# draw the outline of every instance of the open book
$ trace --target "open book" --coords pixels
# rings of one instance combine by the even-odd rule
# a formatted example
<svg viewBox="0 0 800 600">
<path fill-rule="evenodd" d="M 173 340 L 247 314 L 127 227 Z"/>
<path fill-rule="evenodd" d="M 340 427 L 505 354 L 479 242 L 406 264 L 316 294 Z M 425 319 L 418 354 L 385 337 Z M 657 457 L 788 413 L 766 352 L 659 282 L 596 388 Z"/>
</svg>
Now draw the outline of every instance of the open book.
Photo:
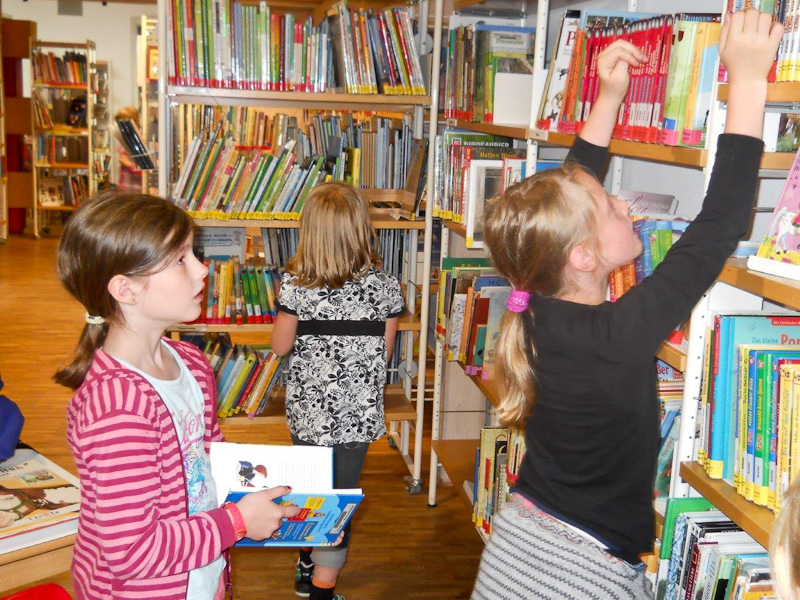
<svg viewBox="0 0 800 600">
<path fill-rule="evenodd" d="M 76 533 L 80 503 L 79 481 L 76 477 L 32 449 L 20 446 L 12 457 L 0 463 L 0 553 L 10 552 Z"/>
<path fill-rule="evenodd" d="M 310 446 L 265 445 L 226 443 L 212 443 L 210 457 L 212 474 L 216 484 L 218 502 L 237 501 L 247 493 L 280 485 L 292 486 L 292 493 L 275 500 L 279 504 L 295 504 L 301 508 L 300 514 L 290 519 L 285 519 L 281 527 L 268 540 L 256 541 L 246 538 L 238 542 L 236 546 L 330 546 L 336 541 L 363 498 L 361 489 L 333 489 L 333 448 Z"/>
</svg>

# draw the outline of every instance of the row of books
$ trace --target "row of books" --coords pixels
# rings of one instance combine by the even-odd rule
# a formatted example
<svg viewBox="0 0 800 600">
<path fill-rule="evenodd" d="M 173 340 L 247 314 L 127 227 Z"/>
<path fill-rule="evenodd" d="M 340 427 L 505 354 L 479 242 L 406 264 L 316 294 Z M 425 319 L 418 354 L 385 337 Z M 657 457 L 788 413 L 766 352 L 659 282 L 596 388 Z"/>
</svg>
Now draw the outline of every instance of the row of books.
<svg viewBox="0 0 800 600">
<path fill-rule="evenodd" d="M 90 194 L 90 187 L 87 175 L 64 175 L 60 176 L 40 176 L 37 181 L 38 200 L 39 206 L 75 206 L 79 205 L 88 199 Z"/>
<path fill-rule="evenodd" d="M 415 46 L 413 29 L 409 12 L 404 8 L 389 8 L 376 12 L 350 9 L 345 2 L 340 2 L 329 12 L 331 37 L 333 42 L 338 85 L 350 94 L 425 95 L 425 87 L 418 52 Z"/>
<path fill-rule="evenodd" d="M 706 600 L 733 600 L 745 598 L 775 598 L 768 553 L 761 545 L 703 498 L 670 498 L 667 503 L 664 521 L 664 532 L 659 554 L 656 599 L 663 600 L 701 599 Z"/>
<path fill-rule="evenodd" d="M 510 71 L 509 62 L 515 59 L 524 62 L 532 62 L 535 28 L 491 25 L 482 23 L 449 29 L 443 108 L 445 118 L 449 118 L 489 123 L 494 122 L 494 112 L 495 84 L 498 74 Z M 519 94 L 524 87 L 518 80 L 515 89 L 500 89 L 501 94 Z M 529 79 L 527 87 L 532 86 L 532 72 Z"/>
<path fill-rule="evenodd" d="M 567 11 L 562 22 L 562 30 L 552 63 L 552 70 L 569 59 L 566 77 L 561 80 L 549 75 L 537 125 L 541 129 L 555 129 L 567 133 L 579 133 L 599 93 L 597 58 L 602 50 L 618 38 L 628 40 L 641 49 L 648 58 L 647 62 L 630 70 L 631 82 L 613 133 L 615 138 L 668 145 L 704 146 L 706 122 L 712 99 L 711 94 L 716 72 L 720 27 L 720 14 L 682 13 L 674 15 L 654 15 L 643 13 L 619 13 L 599 11 Z M 562 93 L 557 118 L 549 99 L 558 92 Z M 574 32 L 574 46 L 561 48 L 559 43 L 571 41 L 570 30 Z"/>
<path fill-rule="evenodd" d="M 205 354 L 214 370 L 217 388 L 217 414 L 219 418 L 226 418 L 239 414 L 244 414 L 252 418 L 262 413 L 266 407 L 273 389 L 279 380 L 283 368 L 286 361 L 271 350 L 268 345 L 240 345 L 232 343 L 228 333 L 210 333 L 202 336 L 192 335 L 183 338 L 196 344 Z"/>
<path fill-rule="evenodd" d="M 208 218 L 279 219 L 298 220 L 310 189 L 322 181 L 346 181 L 358 187 L 396 185 L 403 186 L 411 159 L 412 139 L 409 129 L 398 130 L 380 126 L 376 132 L 363 132 L 362 147 L 340 147 L 342 137 L 328 138 L 329 149 L 333 154 L 314 154 L 301 159 L 294 139 L 288 140 L 278 155 L 261 150 L 243 149 L 219 127 L 209 137 L 199 136 L 193 140 L 183 169 L 173 191 L 174 200 L 194 215 Z M 390 120 L 379 119 L 382 124 Z"/>
<path fill-rule="evenodd" d="M 65 164 L 78 164 L 83 165 L 88 169 L 89 154 L 88 149 L 88 137 L 49 135 L 42 133 L 37 133 L 35 137 L 35 156 L 37 164 L 48 164 L 52 165 Z"/>
<path fill-rule="evenodd" d="M 476 526 L 488 535 L 492 530 L 491 524 L 493 516 L 503 507 L 510 495 L 510 488 L 515 482 L 525 451 L 525 440 L 524 429 L 501 427 L 483 427 L 480 436 L 480 445 L 476 448 L 472 498 L 473 510 L 472 519 Z"/>
<path fill-rule="evenodd" d="M 329 18 L 314 28 L 311 18 L 301 21 L 291 14 L 277 14 L 263 1 L 254 6 L 227 0 L 217 0 L 212 8 L 207 0 L 177 0 L 168 6 L 168 70 L 170 84 L 259 90 L 319 92 L 338 87 L 349 93 L 425 94 L 424 85 L 409 14 L 406 9 L 389 9 L 378 11 L 352 10 L 343 2 L 330 9 Z"/>
<path fill-rule="evenodd" d="M 490 266 L 488 259 L 450 258 L 442 258 L 440 276 L 436 328 L 437 336 L 445 343 L 447 360 L 462 362 L 467 375 L 480 375 L 485 379 L 491 379 L 495 352 L 501 319 L 506 310 L 505 303 L 512 289 L 507 280 L 496 273 Z"/>
<path fill-rule="evenodd" d="M 237 325 L 271 323 L 278 316 L 275 301 L 279 291 L 281 276 L 276 265 L 241 264 L 238 257 L 228 257 L 216 258 L 210 257 L 206 261 L 209 271 L 205 288 L 200 322 L 219 324 L 228 323 Z"/>
<path fill-rule="evenodd" d="M 683 373 L 659 359 L 654 362 L 658 381 L 657 386 L 657 392 L 660 405 L 660 445 L 657 457 L 656 474 L 653 486 L 653 495 L 655 499 L 669 497 L 672 475 L 673 459 L 680 429 L 684 383 Z"/>
<path fill-rule="evenodd" d="M 794 349 L 800 338 L 800 317 L 783 314 L 719 314 L 714 317 L 713 329 L 707 333 L 702 386 L 698 419 L 700 427 L 698 459 L 711 478 L 728 480 L 746 499 L 778 511 L 782 497 L 789 484 L 800 472 L 800 371 L 798 367 L 800 354 Z"/>
<path fill-rule="evenodd" d="M 798 53 L 800 49 L 800 31 L 797 26 L 800 22 L 800 6 L 788 0 L 727 0 L 727 12 L 745 9 L 752 6 L 760 11 L 773 14 L 773 18 L 785 24 L 785 32 L 780 44 L 774 64 L 769 76 L 769 81 L 785 82 L 800 81 L 800 57 Z M 723 65 L 720 65 L 719 80 L 723 82 L 727 81 L 727 72 Z"/>
<path fill-rule="evenodd" d="M 522 178 L 522 167 L 526 154 L 524 146 L 516 148 L 513 138 L 472 132 L 455 128 L 446 128 L 435 140 L 436 161 L 434 201 L 434 215 L 460 223 L 472 223 L 470 246 L 482 239 L 480 224 L 485 200 L 502 192 L 507 184 L 512 184 Z M 508 177 L 498 175 L 497 168 L 504 172 L 507 168 L 515 174 Z M 478 165 L 470 172 L 473 163 Z M 508 159 L 520 159 L 513 162 Z"/>
<path fill-rule="evenodd" d="M 34 49 L 31 56 L 34 73 L 34 84 L 64 84 L 87 85 L 89 80 L 89 66 L 86 52 L 76 51 L 65 51 L 60 57 L 52 52 L 45 52 L 40 49 Z"/>
</svg>

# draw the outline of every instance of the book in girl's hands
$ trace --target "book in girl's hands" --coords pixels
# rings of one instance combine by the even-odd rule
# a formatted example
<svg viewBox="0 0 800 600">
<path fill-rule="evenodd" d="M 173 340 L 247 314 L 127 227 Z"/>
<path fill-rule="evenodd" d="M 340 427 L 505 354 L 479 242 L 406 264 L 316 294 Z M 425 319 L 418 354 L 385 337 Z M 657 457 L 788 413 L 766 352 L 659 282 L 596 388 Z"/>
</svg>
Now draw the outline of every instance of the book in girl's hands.
<svg viewBox="0 0 800 600">
<path fill-rule="evenodd" d="M 800 191 L 797 186 L 800 182 L 800 151 L 796 156 L 770 220 L 766 233 L 756 255 L 748 258 L 747 265 L 750 269 L 800 281 Z"/>
<path fill-rule="evenodd" d="M 216 484 L 218 502 L 237 501 L 248 493 L 281 485 L 293 487 L 292 493 L 276 499 L 276 503 L 283 505 L 296 505 L 302 509 L 299 515 L 285 520 L 269 540 L 255 541 L 245 537 L 236 546 L 282 546 L 297 547 L 333 545 L 352 517 L 363 498 L 362 489 L 333 489 L 333 453 L 330 447 L 241 444 L 220 442 L 211 444 L 210 458 L 212 474 Z"/>
</svg>

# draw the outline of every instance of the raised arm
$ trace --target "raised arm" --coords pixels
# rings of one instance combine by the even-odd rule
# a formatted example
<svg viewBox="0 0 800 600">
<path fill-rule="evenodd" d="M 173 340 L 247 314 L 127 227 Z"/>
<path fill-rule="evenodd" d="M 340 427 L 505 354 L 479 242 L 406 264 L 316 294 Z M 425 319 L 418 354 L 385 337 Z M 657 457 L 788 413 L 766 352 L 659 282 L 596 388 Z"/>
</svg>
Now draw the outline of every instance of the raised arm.
<svg viewBox="0 0 800 600">
<path fill-rule="evenodd" d="M 613 321 L 609 330 L 619 332 L 625 347 L 634 352 L 652 352 L 676 325 L 688 317 L 693 307 L 716 278 L 738 242 L 748 232 L 753 201 L 755 197 L 760 159 L 763 149 L 761 134 L 766 95 L 766 80 L 783 31 L 782 24 L 771 22 L 771 15 L 752 9 L 729 16 L 723 26 L 720 42 L 720 53 L 733 87 L 729 99 L 725 133 L 719 139 L 716 159 L 707 194 L 700 213 L 651 276 L 628 292 L 614 306 L 606 307 Z"/>
<path fill-rule="evenodd" d="M 630 42 L 618 39 L 599 54 L 597 64 L 598 76 L 601 82 L 600 92 L 582 129 L 565 161 L 578 163 L 595 175 L 598 180 L 602 181 L 607 155 L 607 150 L 620 108 L 629 87 L 629 66 L 639 66 L 647 57 Z"/>
</svg>

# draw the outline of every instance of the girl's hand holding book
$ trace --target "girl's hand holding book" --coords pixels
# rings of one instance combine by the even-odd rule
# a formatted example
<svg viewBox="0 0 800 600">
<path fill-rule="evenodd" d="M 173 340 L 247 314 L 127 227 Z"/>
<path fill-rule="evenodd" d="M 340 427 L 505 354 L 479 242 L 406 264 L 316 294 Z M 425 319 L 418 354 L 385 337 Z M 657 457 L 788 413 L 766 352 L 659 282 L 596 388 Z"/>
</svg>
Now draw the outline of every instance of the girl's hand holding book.
<svg viewBox="0 0 800 600">
<path fill-rule="evenodd" d="M 284 486 L 279 486 L 262 491 L 249 493 L 235 504 L 241 513 L 245 523 L 247 537 L 253 540 L 258 541 L 268 538 L 280 527 L 283 519 L 293 517 L 299 514 L 300 508 L 296 506 L 281 506 L 275 503 L 274 499 L 287 495 L 291 492 L 291 488 Z"/>
</svg>

